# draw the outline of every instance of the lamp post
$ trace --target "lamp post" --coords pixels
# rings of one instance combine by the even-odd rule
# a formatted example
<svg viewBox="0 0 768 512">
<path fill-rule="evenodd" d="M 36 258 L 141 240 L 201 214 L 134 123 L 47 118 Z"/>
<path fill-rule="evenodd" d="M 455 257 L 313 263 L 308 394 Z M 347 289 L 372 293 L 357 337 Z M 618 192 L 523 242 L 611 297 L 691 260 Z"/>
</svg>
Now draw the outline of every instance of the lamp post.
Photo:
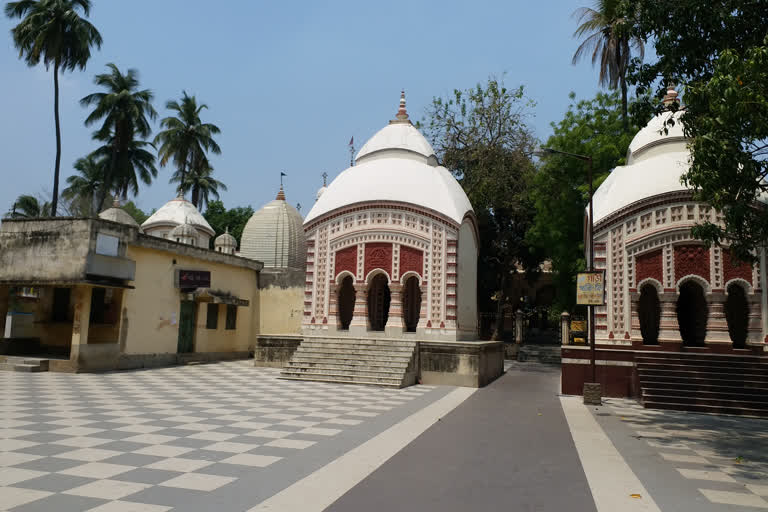
<svg viewBox="0 0 768 512">
<path fill-rule="evenodd" d="M 594 226 L 593 207 L 593 182 L 592 178 L 593 170 L 593 158 L 589 156 L 571 153 L 544 147 L 539 147 L 532 153 L 536 156 L 543 157 L 548 155 L 557 154 L 588 162 L 589 202 L 589 258 L 588 265 L 590 271 L 594 271 L 594 239 L 593 230 Z M 590 357 L 591 382 L 596 384 L 595 343 L 595 335 L 594 306 L 589 305 L 589 323 Z"/>
</svg>

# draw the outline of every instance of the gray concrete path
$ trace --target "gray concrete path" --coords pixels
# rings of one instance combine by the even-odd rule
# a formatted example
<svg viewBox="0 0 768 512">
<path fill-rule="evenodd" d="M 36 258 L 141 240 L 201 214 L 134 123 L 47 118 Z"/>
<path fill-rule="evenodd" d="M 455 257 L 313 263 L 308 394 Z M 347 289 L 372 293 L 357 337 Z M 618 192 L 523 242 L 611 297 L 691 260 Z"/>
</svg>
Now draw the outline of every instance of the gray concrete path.
<svg viewBox="0 0 768 512">
<path fill-rule="evenodd" d="M 391 512 L 395 510 L 412 510 L 449 512 L 513 510 L 517 512 L 536 511 L 592 512 L 596 509 L 558 397 L 559 368 L 520 363 L 494 383 L 479 391 L 434 425 L 327 509 L 331 512 Z"/>
</svg>

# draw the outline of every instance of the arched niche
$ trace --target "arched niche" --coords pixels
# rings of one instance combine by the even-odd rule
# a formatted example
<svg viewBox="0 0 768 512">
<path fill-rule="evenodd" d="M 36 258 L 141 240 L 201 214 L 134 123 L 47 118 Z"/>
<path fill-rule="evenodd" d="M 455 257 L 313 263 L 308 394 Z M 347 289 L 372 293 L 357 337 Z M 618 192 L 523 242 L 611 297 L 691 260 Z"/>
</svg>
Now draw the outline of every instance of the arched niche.
<svg viewBox="0 0 768 512">
<path fill-rule="evenodd" d="M 344 330 L 348 330 L 353 317 L 355 304 L 356 293 L 354 287 L 354 277 L 349 273 L 341 273 L 337 279 L 339 279 L 337 304 L 339 329 Z"/>
<path fill-rule="evenodd" d="M 418 275 L 414 274 L 409 276 L 404 276 L 403 297 L 403 313 L 404 327 L 406 332 L 416 332 L 420 316 L 421 304 L 422 298 Z"/>
<path fill-rule="evenodd" d="M 706 301 L 704 288 L 701 284 L 698 279 L 688 279 L 680 283 L 678 287 L 679 293 L 677 304 L 677 315 L 679 330 L 684 345 L 689 346 L 704 346 L 706 337 L 706 333 L 708 314 L 708 306 Z"/>
<path fill-rule="evenodd" d="M 657 286 L 650 282 L 646 282 L 640 286 L 640 296 L 638 302 L 638 314 L 642 338 L 644 345 L 657 345 L 659 336 L 661 313 L 661 308 Z"/>
<path fill-rule="evenodd" d="M 368 317 L 370 330 L 375 331 L 384 331 L 388 319 L 390 303 L 391 300 L 389 286 L 389 280 L 387 274 L 382 271 L 373 275 L 369 275 L 368 298 Z"/>
<path fill-rule="evenodd" d="M 748 333 L 749 315 L 749 303 L 747 297 L 747 291 L 743 285 L 737 280 L 732 280 L 726 289 L 727 295 L 725 306 L 725 313 L 730 339 L 732 340 L 734 348 L 746 348 L 746 342 Z"/>
</svg>

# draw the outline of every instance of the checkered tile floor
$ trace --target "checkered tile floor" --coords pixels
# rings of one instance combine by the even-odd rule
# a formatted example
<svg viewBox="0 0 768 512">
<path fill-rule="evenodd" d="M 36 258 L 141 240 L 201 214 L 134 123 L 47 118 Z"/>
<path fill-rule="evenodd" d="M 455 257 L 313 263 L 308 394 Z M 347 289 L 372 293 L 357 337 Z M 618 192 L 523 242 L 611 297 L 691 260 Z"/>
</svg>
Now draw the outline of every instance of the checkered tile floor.
<svg viewBox="0 0 768 512">
<path fill-rule="evenodd" d="M 300 457 L 326 442 L 333 453 L 316 450 L 306 464 L 318 466 L 327 455 L 332 461 L 345 446 L 331 442 L 349 432 L 355 443 L 365 440 L 366 425 L 381 415 L 396 415 L 411 402 L 439 393 L 426 385 L 399 390 L 277 380 L 278 370 L 254 368 L 250 361 L 103 374 L 28 374 L 0 371 L 0 511 L 110 512 L 187 510 L 245 510 L 268 496 L 240 498 L 240 503 L 233 498 L 235 492 L 244 493 L 281 462 Z M 283 482 L 272 487 L 288 486 L 296 472 L 274 470 Z"/>
<path fill-rule="evenodd" d="M 687 480 L 694 481 L 698 490 L 711 503 L 723 506 L 722 510 L 759 510 L 768 509 L 768 421 L 761 419 L 743 418 L 646 409 L 639 404 L 628 400 L 606 399 L 605 403 L 613 413 L 635 432 L 635 437 L 645 441 L 666 462 L 673 465 L 677 473 Z"/>
</svg>

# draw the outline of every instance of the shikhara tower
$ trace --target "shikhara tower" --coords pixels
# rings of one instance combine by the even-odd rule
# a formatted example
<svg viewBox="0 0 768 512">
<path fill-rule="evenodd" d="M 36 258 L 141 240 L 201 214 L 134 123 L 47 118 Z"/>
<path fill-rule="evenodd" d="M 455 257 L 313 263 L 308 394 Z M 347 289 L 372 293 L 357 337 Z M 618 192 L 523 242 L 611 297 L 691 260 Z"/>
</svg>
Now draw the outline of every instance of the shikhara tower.
<svg viewBox="0 0 768 512">
<path fill-rule="evenodd" d="M 467 196 L 449 171 L 439 165 L 431 145 L 409 120 L 403 92 L 396 118 L 368 140 L 357 155 L 355 165 L 342 172 L 323 192 L 305 219 L 304 227 L 307 238 L 307 272 L 304 307 L 303 330 L 308 335 L 413 337 L 421 339 L 457 340 L 476 339 L 477 315 L 476 281 L 477 277 L 478 233 L 475 216 Z"/>
</svg>

